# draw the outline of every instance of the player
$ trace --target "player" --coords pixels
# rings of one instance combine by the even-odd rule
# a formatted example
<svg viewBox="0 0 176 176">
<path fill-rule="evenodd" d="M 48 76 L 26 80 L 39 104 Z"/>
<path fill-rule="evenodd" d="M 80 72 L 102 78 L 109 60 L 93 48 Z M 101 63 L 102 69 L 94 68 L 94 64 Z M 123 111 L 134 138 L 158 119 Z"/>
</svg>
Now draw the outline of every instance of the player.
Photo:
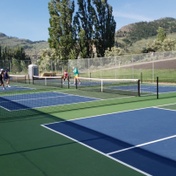
<svg viewBox="0 0 176 176">
<path fill-rule="evenodd" d="M 66 78 L 68 82 L 69 80 L 69 75 L 66 69 L 63 74 L 63 79 L 64 81 L 63 83 L 64 85 Z"/>
<path fill-rule="evenodd" d="M 79 79 L 79 72 L 77 68 L 75 67 L 73 67 L 74 79 L 74 84 L 75 86 L 77 80 L 79 83 L 80 84 L 81 83 Z"/>
<path fill-rule="evenodd" d="M 3 90 L 5 90 L 4 81 L 3 83 L 4 75 L 4 71 L 5 70 L 1 69 L 0 74 L 0 86 L 4 87 L 3 88 Z"/>
<path fill-rule="evenodd" d="M 9 82 L 10 84 L 10 77 L 8 73 L 9 70 L 7 68 L 4 72 L 4 80 L 6 83 L 7 87 L 10 87 Z"/>
</svg>

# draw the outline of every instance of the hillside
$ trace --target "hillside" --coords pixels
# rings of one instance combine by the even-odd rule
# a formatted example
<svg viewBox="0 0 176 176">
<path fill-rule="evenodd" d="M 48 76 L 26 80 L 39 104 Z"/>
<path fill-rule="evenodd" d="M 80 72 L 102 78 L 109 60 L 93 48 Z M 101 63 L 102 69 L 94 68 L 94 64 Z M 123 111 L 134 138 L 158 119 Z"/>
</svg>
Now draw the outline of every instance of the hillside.
<svg viewBox="0 0 176 176">
<path fill-rule="evenodd" d="M 164 28 L 167 34 L 171 33 L 175 33 L 176 31 L 176 19 L 166 17 L 168 18 L 164 18 L 150 22 L 140 22 L 132 24 L 127 25 L 123 27 L 119 30 L 116 33 L 116 37 L 122 38 L 124 37 L 132 40 L 133 41 L 137 41 L 141 39 L 146 38 L 152 37 L 157 35 L 157 31 L 159 27 L 160 27 Z"/>
<path fill-rule="evenodd" d="M 144 48 L 150 43 L 156 39 L 157 31 L 159 27 L 161 27 L 165 30 L 167 38 L 169 38 L 176 39 L 176 19 L 167 17 L 165 18 L 163 18 L 149 22 L 140 22 L 127 25 L 123 27 L 116 32 L 116 37 L 115 42 L 116 40 L 116 46 L 126 49 L 130 53 L 141 53 L 142 49 L 143 48 Z"/>
<path fill-rule="evenodd" d="M 136 52 L 134 53 L 139 53 L 141 52 L 141 48 L 145 48 L 146 44 L 150 42 L 156 38 L 158 28 L 161 27 L 165 29 L 167 36 L 172 37 L 170 38 L 176 39 L 176 19 L 167 17 L 165 18 L 164 18 L 149 22 L 140 22 L 127 25 L 123 27 L 119 30 L 116 33 L 116 37 L 115 42 L 116 40 L 116 46 L 120 46 L 122 48 L 127 48 L 130 53 Z M 11 47 L 15 47 L 19 46 L 24 48 L 27 55 L 32 56 L 39 55 L 37 54 L 41 51 L 40 50 L 48 48 L 49 46 L 47 41 L 37 41 L 33 42 L 29 40 L 25 39 L 21 39 L 14 37 L 10 37 L 4 34 L 5 33 L 0 33 L 0 46 L 4 47 L 5 46 Z"/>
<path fill-rule="evenodd" d="M 6 46 L 14 48 L 15 47 L 23 47 L 25 50 L 26 54 L 30 56 L 37 55 L 40 51 L 41 49 L 45 49 L 49 47 L 48 44 L 48 42 L 44 41 L 37 41 L 33 42 L 29 40 L 25 39 L 20 39 L 16 37 L 10 37 L 3 33 L 0 33 L 0 46 L 4 47 Z"/>
<path fill-rule="evenodd" d="M 167 18 L 163 18 L 149 22 L 140 22 L 132 24 L 126 25 L 116 32 L 116 39 L 117 43 L 122 44 L 120 45 L 127 44 L 132 44 L 138 41 L 143 39 L 147 39 L 151 38 L 156 37 L 158 28 L 161 27 L 165 29 L 167 35 L 171 34 L 176 33 L 176 19 L 165 17 Z"/>
</svg>

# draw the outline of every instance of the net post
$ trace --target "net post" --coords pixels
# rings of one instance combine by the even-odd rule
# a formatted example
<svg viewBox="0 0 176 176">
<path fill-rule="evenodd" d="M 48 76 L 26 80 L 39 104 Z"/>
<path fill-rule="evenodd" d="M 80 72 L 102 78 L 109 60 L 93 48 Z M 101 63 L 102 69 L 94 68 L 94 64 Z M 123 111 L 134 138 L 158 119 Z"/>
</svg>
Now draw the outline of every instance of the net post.
<svg viewBox="0 0 176 176">
<path fill-rule="evenodd" d="M 45 76 L 44 80 L 45 78 L 45 86 L 47 86 L 47 80 Z"/>
<path fill-rule="evenodd" d="M 140 89 L 141 85 L 141 81 L 139 79 L 137 85 L 138 83 L 138 95 L 140 98 L 141 94 L 141 87 Z"/>
<path fill-rule="evenodd" d="M 157 77 L 157 81 L 156 79 L 157 83 L 156 87 L 157 85 L 157 99 L 159 99 L 159 77 Z"/>
<path fill-rule="evenodd" d="M 63 87 L 63 80 L 62 75 L 60 80 L 61 86 L 62 89 Z"/>
<path fill-rule="evenodd" d="M 34 76 L 32 76 L 32 82 L 34 85 Z"/>
<path fill-rule="evenodd" d="M 141 84 L 143 80 L 142 81 L 143 76 L 142 71 L 140 77 L 141 77 L 140 81 L 141 79 Z"/>
<path fill-rule="evenodd" d="M 27 83 L 27 81 L 26 74 L 24 79 L 26 80 L 24 80 L 26 85 Z"/>
<path fill-rule="evenodd" d="M 78 81 L 76 77 L 75 80 L 76 90 L 78 87 Z"/>
<path fill-rule="evenodd" d="M 70 87 L 70 77 L 68 75 L 68 90 Z"/>
</svg>

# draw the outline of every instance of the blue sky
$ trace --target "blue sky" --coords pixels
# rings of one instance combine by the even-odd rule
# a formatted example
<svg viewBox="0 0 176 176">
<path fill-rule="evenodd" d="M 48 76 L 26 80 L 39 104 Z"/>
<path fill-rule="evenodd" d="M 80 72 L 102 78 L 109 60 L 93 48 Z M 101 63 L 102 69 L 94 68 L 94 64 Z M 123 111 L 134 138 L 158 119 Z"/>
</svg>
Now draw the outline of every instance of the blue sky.
<svg viewBox="0 0 176 176">
<path fill-rule="evenodd" d="M 9 36 L 18 38 L 23 39 L 28 39 L 32 41 L 47 40 L 49 36 L 48 35 L 49 20 L 48 3 L 51 0 L 0 0 L 0 32 L 4 33 Z M 125 25 L 132 23 L 143 21 L 151 21 L 156 20 L 160 18 L 167 17 L 171 17 L 176 18 L 176 0 L 108 0 L 108 2 L 113 8 L 113 14 L 115 18 L 117 25 L 117 29 L 118 29 Z"/>
</svg>

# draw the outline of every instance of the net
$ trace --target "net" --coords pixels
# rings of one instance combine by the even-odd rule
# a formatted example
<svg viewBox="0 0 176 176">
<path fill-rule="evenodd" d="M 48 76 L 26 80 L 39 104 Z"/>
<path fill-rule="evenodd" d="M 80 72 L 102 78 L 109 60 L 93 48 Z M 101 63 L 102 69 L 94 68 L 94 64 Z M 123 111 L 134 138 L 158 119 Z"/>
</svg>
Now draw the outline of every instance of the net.
<svg viewBox="0 0 176 176">
<path fill-rule="evenodd" d="M 10 75 L 10 82 L 21 83 L 27 83 L 27 76 L 25 75 Z"/>
<path fill-rule="evenodd" d="M 109 79 L 93 78 L 89 78 L 79 77 L 79 80 L 76 81 L 76 88 L 82 90 L 90 91 L 103 92 L 113 93 L 129 95 L 138 96 L 140 96 L 140 80 L 136 79 Z"/>
<path fill-rule="evenodd" d="M 33 84 L 41 85 L 50 86 L 58 87 L 62 87 L 63 85 L 62 77 L 60 76 L 33 76 Z"/>
</svg>

